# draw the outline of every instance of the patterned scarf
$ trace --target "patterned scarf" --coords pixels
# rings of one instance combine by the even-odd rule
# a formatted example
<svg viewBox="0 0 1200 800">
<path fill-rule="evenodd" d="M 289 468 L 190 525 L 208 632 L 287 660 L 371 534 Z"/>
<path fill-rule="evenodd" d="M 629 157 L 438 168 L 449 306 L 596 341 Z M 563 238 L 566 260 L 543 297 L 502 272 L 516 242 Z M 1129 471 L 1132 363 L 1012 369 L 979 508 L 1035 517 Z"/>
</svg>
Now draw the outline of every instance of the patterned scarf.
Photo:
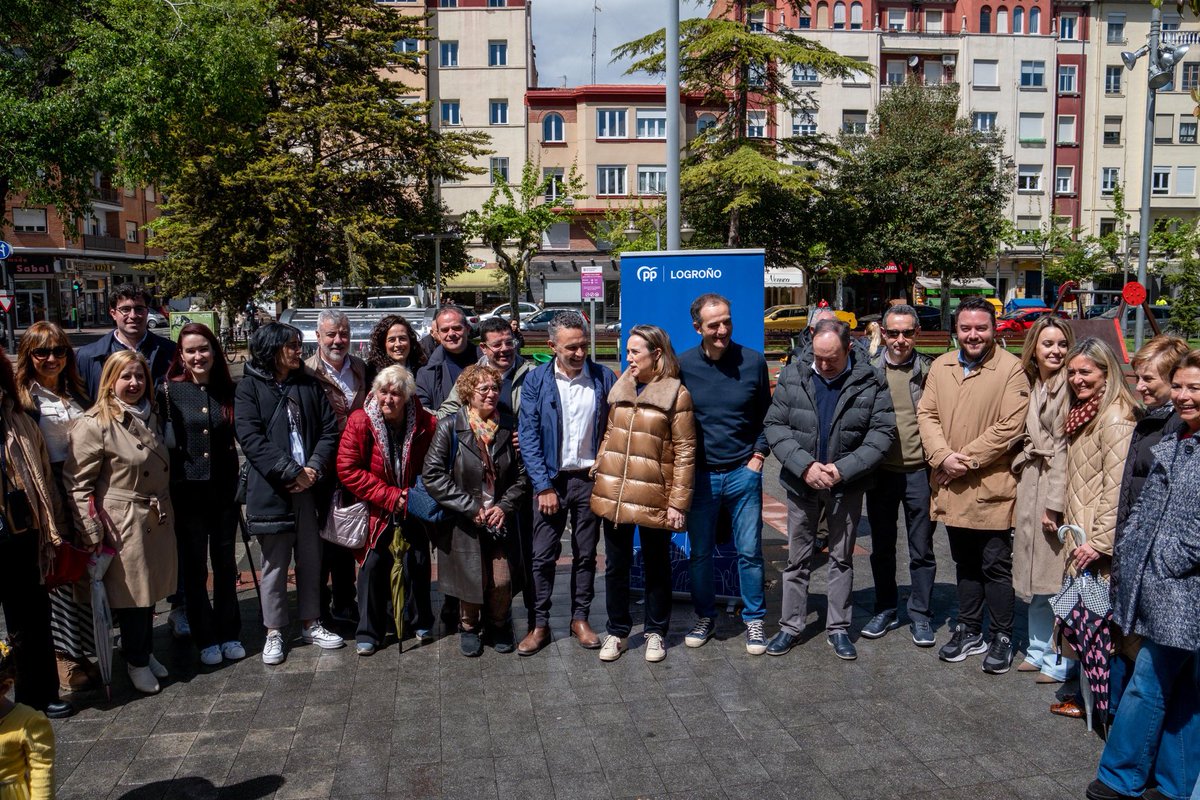
<svg viewBox="0 0 1200 800">
<path fill-rule="evenodd" d="M 1073 403 L 1069 411 L 1065 427 L 1065 431 L 1068 436 L 1073 436 L 1081 429 L 1093 420 L 1098 412 L 1101 398 L 1099 392 L 1092 398 L 1084 403 L 1077 402 Z"/>
<path fill-rule="evenodd" d="M 486 497 L 494 497 L 495 476 L 495 466 L 491 455 L 490 448 L 495 439 L 498 426 L 495 416 L 486 420 L 481 418 L 474 409 L 468 408 L 468 420 L 470 428 L 478 444 L 484 471 L 484 492 Z"/>
<path fill-rule="evenodd" d="M 372 392 L 368 396 L 363 408 L 370 422 L 377 446 L 381 448 L 382 460 L 384 466 L 385 478 L 401 488 L 406 488 L 410 483 L 405 469 L 409 463 L 409 455 L 415 434 L 416 413 L 414 400 L 410 398 L 405 405 L 404 430 L 403 440 L 400 447 L 392 447 L 392 428 L 383 417 L 377 398 Z"/>
</svg>

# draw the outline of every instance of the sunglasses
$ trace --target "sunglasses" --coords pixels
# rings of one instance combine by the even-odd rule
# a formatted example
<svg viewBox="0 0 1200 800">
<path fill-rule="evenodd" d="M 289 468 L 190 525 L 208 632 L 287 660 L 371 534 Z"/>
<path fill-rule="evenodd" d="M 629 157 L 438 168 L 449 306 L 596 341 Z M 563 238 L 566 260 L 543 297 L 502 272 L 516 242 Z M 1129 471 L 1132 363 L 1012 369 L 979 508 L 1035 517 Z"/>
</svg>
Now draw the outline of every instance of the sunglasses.
<svg viewBox="0 0 1200 800">
<path fill-rule="evenodd" d="M 899 338 L 902 336 L 907 339 L 913 339 L 916 333 L 916 329 L 885 329 L 884 334 L 889 338 Z"/>
<path fill-rule="evenodd" d="M 30 352 L 33 358 L 43 360 L 52 356 L 61 359 L 66 357 L 70 348 L 65 346 L 57 346 L 53 347 L 45 347 L 33 348 Z"/>
</svg>

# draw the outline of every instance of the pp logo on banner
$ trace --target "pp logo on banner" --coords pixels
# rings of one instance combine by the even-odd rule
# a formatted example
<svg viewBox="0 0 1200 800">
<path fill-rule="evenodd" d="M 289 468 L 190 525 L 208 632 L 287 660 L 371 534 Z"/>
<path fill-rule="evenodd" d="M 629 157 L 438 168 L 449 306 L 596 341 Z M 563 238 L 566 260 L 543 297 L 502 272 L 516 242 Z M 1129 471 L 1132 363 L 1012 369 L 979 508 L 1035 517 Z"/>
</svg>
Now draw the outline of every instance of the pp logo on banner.
<svg viewBox="0 0 1200 800">
<path fill-rule="evenodd" d="M 639 266 L 636 272 L 637 278 L 643 282 L 651 282 L 656 280 L 658 272 L 657 268 L 649 265 Z"/>
</svg>

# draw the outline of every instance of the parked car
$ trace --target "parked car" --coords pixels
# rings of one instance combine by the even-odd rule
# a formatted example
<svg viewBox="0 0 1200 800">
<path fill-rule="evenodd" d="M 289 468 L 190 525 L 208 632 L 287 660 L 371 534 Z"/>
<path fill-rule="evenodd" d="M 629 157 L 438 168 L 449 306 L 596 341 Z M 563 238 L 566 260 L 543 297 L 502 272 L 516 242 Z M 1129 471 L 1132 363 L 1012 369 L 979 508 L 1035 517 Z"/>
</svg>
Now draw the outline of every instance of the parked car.
<svg viewBox="0 0 1200 800">
<path fill-rule="evenodd" d="M 605 331 L 615 333 L 620 333 L 621 329 L 621 322 L 622 321 L 618 320 L 605 326 Z"/>
<path fill-rule="evenodd" d="M 521 331 L 547 331 L 549 324 L 557 314 L 565 312 L 575 312 L 577 309 L 566 307 L 554 307 L 544 309 L 524 320 L 520 324 Z M 583 314 L 586 321 L 587 315 Z"/>
<path fill-rule="evenodd" d="M 769 331 L 786 331 L 799 332 L 807 327 L 809 306 L 803 305 L 781 305 L 769 308 L 764 311 L 764 330 Z M 853 329 L 858 328 L 858 321 L 855 314 L 851 312 L 839 310 L 835 312 L 837 318 L 845 322 Z"/>
<path fill-rule="evenodd" d="M 1154 318 L 1165 333 L 1170 327 L 1171 305 L 1153 305 L 1149 308 Z M 1136 307 L 1126 306 L 1124 317 L 1124 336 L 1130 336 L 1134 334 Z M 1116 319 L 1119 306 L 1110 309 L 1099 316 L 1103 319 Z M 1147 320 L 1145 331 L 1147 336 L 1154 334 Z"/>
<path fill-rule="evenodd" d="M 151 309 L 148 312 L 148 318 L 147 325 L 148 329 L 167 328 L 169 325 L 168 318 L 158 311 Z"/>
<path fill-rule="evenodd" d="M 1030 329 L 1038 319 L 1047 314 L 1054 313 L 1049 307 L 1022 309 L 1003 315 L 997 319 L 996 330 L 997 334 L 1019 334 Z M 1064 311 L 1058 311 L 1058 316 L 1068 320 L 1069 314 Z"/>
<path fill-rule="evenodd" d="M 367 307 L 371 309 L 413 309 L 421 307 L 420 299 L 415 295 L 383 295 L 368 298 L 367 303 Z"/>
<path fill-rule="evenodd" d="M 541 307 L 531 302 L 518 302 L 518 312 L 520 319 L 525 320 L 537 313 L 541 310 Z M 494 317 L 500 316 L 507 319 L 510 318 L 510 303 L 505 303 L 496 307 L 490 311 L 480 316 L 480 321 Z"/>
</svg>

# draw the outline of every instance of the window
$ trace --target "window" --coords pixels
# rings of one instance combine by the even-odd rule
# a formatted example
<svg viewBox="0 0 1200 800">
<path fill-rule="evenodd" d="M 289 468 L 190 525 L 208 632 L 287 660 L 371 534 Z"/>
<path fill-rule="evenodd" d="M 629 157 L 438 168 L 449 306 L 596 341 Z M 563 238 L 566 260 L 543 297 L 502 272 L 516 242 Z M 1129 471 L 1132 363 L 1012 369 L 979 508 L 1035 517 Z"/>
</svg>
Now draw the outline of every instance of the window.
<svg viewBox="0 0 1200 800">
<path fill-rule="evenodd" d="M 1174 115 L 1170 114 L 1156 114 L 1154 121 L 1154 142 L 1157 144 L 1168 144 L 1173 142 L 1174 124 Z"/>
<path fill-rule="evenodd" d="M 1009 33 L 1008 26 L 1008 11 L 1004 8 L 998 8 L 996 12 L 996 28 L 995 33 L 1000 34 L 1005 34 Z"/>
<path fill-rule="evenodd" d="M 1045 138 L 1043 127 L 1044 114 L 1038 113 L 1020 113 L 1018 123 L 1018 137 L 1020 142 L 1024 144 L 1044 144 Z"/>
<path fill-rule="evenodd" d="M 885 65 L 885 85 L 890 86 L 896 86 L 903 85 L 905 81 L 906 71 L 906 62 L 902 59 L 896 59 L 894 60 L 888 60 Z"/>
<path fill-rule="evenodd" d="M 852 2 L 850 8 L 850 30 L 861 30 L 863 27 L 863 7 L 861 2 Z"/>
<path fill-rule="evenodd" d="M 846 8 L 845 3 L 839 0 L 833 4 L 833 28 L 837 30 L 845 29 L 846 25 Z"/>
<path fill-rule="evenodd" d="M 1062 13 L 1059 18 L 1059 38 L 1062 40 L 1077 40 L 1077 34 L 1078 14 L 1072 13 Z"/>
<path fill-rule="evenodd" d="M 1016 6 L 1013 11 L 1013 21 L 1012 34 L 1020 34 L 1024 33 L 1024 20 L 1025 22 L 1024 8 L 1020 6 Z"/>
<path fill-rule="evenodd" d="M 701 134 L 710 128 L 715 127 L 717 121 L 715 115 L 706 113 L 699 116 L 697 120 L 697 135 Z"/>
<path fill-rule="evenodd" d="M 1058 94 L 1073 94 L 1077 92 L 1077 66 L 1073 65 L 1060 65 L 1058 68 Z"/>
<path fill-rule="evenodd" d="M 1073 176 L 1074 168 L 1071 166 L 1058 166 L 1055 171 L 1055 194 L 1070 194 L 1074 192 L 1074 185 Z"/>
<path fill-rule="evenodd" d="M 1075 115 L 1058 115 L 1057 122 L 1056 142 L 1059 144 L 1076 144 L 1076 119 Z"/>
<path fill-rule="evenodd" d="M 1163 13 L 1161 30 L 1165 32 L 1172 31 L 1180 31 L 1181 19 L 1179 15 L 1172 13 Z"/>
<path fill-rule="evenodd" d="M 127 221 L 125 224 L 125 241 L 131 243 L 138 243 L 138 226 L 136 222 Z"/>
<path fill-rule="evenodd" d="M 144 190 L 145 199 L 149 202 L 155 202 L 155 188 L 151 185 L 147 185 Z"/>
<path fill-rule="evenodd" d="M 767 112 L 764 110 L 752 110 L 747 112 L 747 137 L 752 138 L 764 138 L 766 135 L 766 122 Z"/>
<path fill-rule="evenodd" d="M 1200 86 L 1200 62 L 1187 62 L 1182 65 L 1182 79 L 1180 87 L 1182 91 L 1191 92 Z"/>
<path fill-rule="evenodd" d="M 1177 182 L 1175 195 L 1179 196 L 1194 196 L 1196 192 L 1196 166 L 1179 166 L 1176 172 Z"/>
<path fill-rule="evenodd" d="M 765 32 L 765 11 L 755 11 L 750 14 L 748 24 L 750 32 Z"/>
<path fill-rule="evenodd" d="M 442 41 L 439 46 L 440 59 L 439 63 L 441 67 L 458 67 L 458 41 Z"/>
<path fill-rule="evenodd" d="M 997 112 L 974 112 L 972 116 L 974 130 L 983 133 L 995 132 L 997 125 Z"/>
<path fill-rule="evenodd" d="M 506 0 L 488 0 L 487 6 L 490 8 L 502 8 L 506 6 Z"/>
<path fill-rule="evenodd" d="M 597 194 L 603 196 L 622 196 L 626 194 L 626 166 L 597 166 Z"/>
<path fill-rule="evenodd" d="M 757 88 L 763 87 L 766 82 L 767 73 L 765 65 L 757 63 L 750 63 L 748 70 L 748 82 L 749 86 Z"/>
<path fill-rule="evenodd" d="M 1126 40 L 1125 35 L 1126 17 L 1126 13 L 1111 13 L 1107 15 L 1106 26 L 1106 41 L 1110 44 L 1124 44 Z"/>
<path fill-rule="evenodd" d="M 991 10 L 989 6 L 984 6 L 980 9 L 979 18 L 979 33 L 983 34 L 987 34 L 991 33 Z"/>
<path fill-rule="evenodd" d="M 1034 193 L 1042 191 L 1042 167 L 1039 163 L 1032 165 L 1018 165 L 1017 189 L 1021 192 L 1025 192 Z"/>
<path fill-rule="evenodd" d="M 887 13 L 887 23 L 889 31 L 905 31 L 907 28 L 907 13 L 905 9 L 901 8 L 890 8 Z"/>
<path fill-rule="evenodd" d="M 1122 91 L 1123 66 L 1119 65 L 1107 65 L 1105 71 L 1105 93 L 1111 95 L 1119 95 Z"/>
<path fill-rule="evenodd" d="M 810 112 L 798 111 L 793 116 L 792 135 L 796 137 L 804 136 L 809 137 L 816 136 L 818 132 L 817 124 L 813 116 Z"/>
<path fill-rule="evenodd" d="M 564 124 L 563 117 L 557 113 L 552 113 L 544 117 L 542 123 L 542 134 L 543 142 L 564 142 Z"/>
<path fill-rule="evenodd" d="M 1099 236 L 1102 238 L 1116 234 L 1116 220 L 1113 218 L 1102 218 L 1099 223 Z"/>
<path fill-rule="evenodd" d="M 1170 183 L 1171 167 L 1165 167 L 1155 166 L 1153 169 L 1151 191 L 1153 195 L 1165 195 L 1169 194 L 1170 188 Z"/>
<path fill-rule="evenodd" d="M 641 139 L 666 139 L 666 109 L 636 109 L 636 138 Z"/>
<path fill-rule="evenodd" d="M 1180 117 L 1179 126 L 1179 135 L 1178 140 L 1180 144 L 1197 144 L 1197 130 L 1198 124 L 1196 119 L 1190 115 L 1185 115 Z"/>
<path fill-rule="evenodd" d="M 666 184 L 667 178 L 666 167 L 661 165 L 649 166 L 643 166 L 639 165 L 637 169 L 638 195 L 662 195 L 666 193 Z"/>
<path fill-rule="evenodd" d="M 47 233 L 47 213 L 45 209 L 33 208 L 13 208 L 14 231 L 18 233 Z"/>
<path fill-rule="evenodd" d="M 869 86 L 870 84 L 868 72 L 856 69 L 853 69 L 843 81 L 843 86 Z M 860 62 L 866 65 L 867 61 L 866 57 L 851 57 L 855 61 Z"/>
<path fill-rule="evenodd" d="M 976 88 L 999 88 L 998 73 L 998 62 L 995 60 L 984 60 L 978 59 L 973 62 L 973 86 Z"/>
<path fill-rule="evenodd" d="M 1101 195 L 1111 195 L 1120 182 L 1120 167 L 1103 167 L 1101 177 Z"/>
<path fill-rule="evenodd" d="M 489 123 L 492 125 L 508 125 L 508 100 L 489 100 Z"/>
<path fill-rule="evenodd" d="M 820 78 L 815 68 L 807 65 L 794 65 L 792 69 L 792 83 L 815 84 L 820 82 Z"/>
<path fill-rule="evenodd" d="M 867 131 L 867 112 L 860 110 L 845 110 L 843 113 L 842 129 L 844 133 L 864 135 Z"/>
<path fill-rule="evenodd" d="M 543 183 L 545 186 L 545 202 L 552 203 L 557 201 L 564 196 L 564 179 L 565 173 L 564 168 L 558 167 L 551 168 L 543 168 Z"/>
<path fill-rule="evenodd" d="M 1041 33 L 1040 28 L 1040 10 L 1036 7 L 1032 7 L 1029 12 L 1029 17 L 1028 32 L 1033 35 L 1037 35 Z"/>
<path fill-rule="evenodd" d="M 457 8 L 457 0 L 439 0 L 439 4 L 438 4 L 440 8 Z"/>
<path fill-rule="evenodd" d="M 1021 60 L 1020 85 L 1023 88 L 1042 88 L 1045 84 L 1045 61 Z"/>
<path fill-rule="evenodd" d="M 507 41 L 501 40 L 489 41 L 488 48 L 488 65 L 492 67 L 507 65 Z"/>
<path fill-rule="evenodd" d="M 931 59 L 925 61 L 923 65 L 924 84 L 928 86 L 934 86 L 939 85 L 943 82 L 944 74 L 944 66 L 937 60 Z"/>
<path fill-rule="evenodd" d="M 811 28 L 811 18 L 808 16 L 807 9 L 803 9 L 801 15 L 796 19 L 798 29 L 802 29 L 806 30 Z"/>
<path fill-rule="evenodd" d="M 407 38 L 394 43 L 393 48 L 394 52 L 404 54 L 410 54 L 419 52 L 420 46 L 418 40 L 414 38 Z"/>
<path fill-rule="evenodd" d="M 502 182 L 508 183 L 509 178 L 509 159 L 506 157 L 491 157 L 489 164 L 489 171 L 490 181 L 493 185 Z"/>
<path fill-rule="evenodd" d="M 625 109 L 597 109 L 597 138 L 606 139 L 617 138 L 621 139 L 626 138 L 626 121 L 627 113 Z"/>
<path fill-rule="evenodd" d="M 460 111 L 460 104 L 458 100 L 443 100 L 441 103 L 441 120 L 443 125 L 452 125 L 456 126 L 461 124 Z"/>
</svg>

